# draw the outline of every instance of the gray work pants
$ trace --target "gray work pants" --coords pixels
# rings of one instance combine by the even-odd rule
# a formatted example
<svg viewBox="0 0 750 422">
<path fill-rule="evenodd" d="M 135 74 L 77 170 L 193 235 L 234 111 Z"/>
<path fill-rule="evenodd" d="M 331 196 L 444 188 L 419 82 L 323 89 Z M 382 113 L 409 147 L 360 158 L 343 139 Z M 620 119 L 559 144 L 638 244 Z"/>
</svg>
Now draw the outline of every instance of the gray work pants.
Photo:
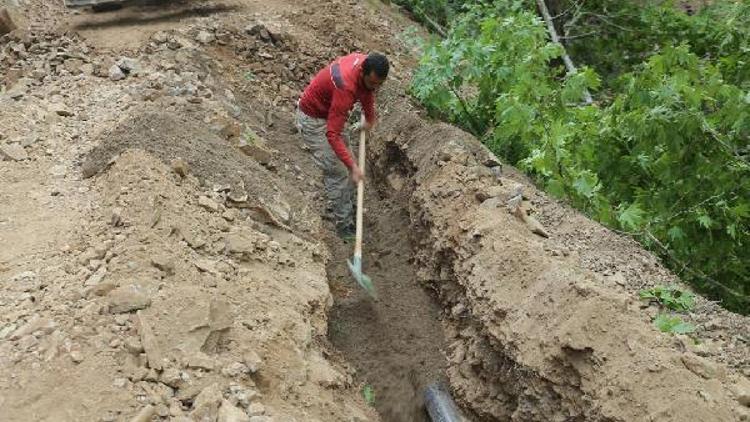
<svg viewBox="0 0 750 422">
<path fill-rule="evenodd" d="M 336 224 L 337 228 L 341 230 L 353 225 L 353 215 L 354 207 L 353 203 L 355 187 L 349 176 L 349 171 L 337 156 L 329 144 L 326 135 L 327 123 L 325 119 L 315 118 L 307 115 L 298 108 L 296 114 L 295 124 L 302 137 L 304 143 L 311 153 L 315 164 L 323 171 L 324 181 L 324 188 L 327 200 L 327 214 Z M 349 136 L 347 132 L 341 134 L 350 150 L 355 152 L 358 145 L 351 143 L 350 138 L 357 138 Z"/>
</svg>

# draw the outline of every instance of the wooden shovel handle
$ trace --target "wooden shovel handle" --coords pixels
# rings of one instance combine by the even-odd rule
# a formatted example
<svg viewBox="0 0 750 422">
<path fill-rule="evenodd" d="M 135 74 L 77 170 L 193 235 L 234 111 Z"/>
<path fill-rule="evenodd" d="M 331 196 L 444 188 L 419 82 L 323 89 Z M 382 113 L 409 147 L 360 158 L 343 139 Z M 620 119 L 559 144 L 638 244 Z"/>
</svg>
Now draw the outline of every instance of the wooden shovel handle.
<svg viewBox="0 0 750 422">
<path fill-rule="evenodd" d="M 364 182 L 366 153 L 366 131 L 364 130 L 365 118 L 362 114 L 361 122 L 359 146 L 359 155 L 358 164 L 363 176 L 359 181 L 357 185 L 356 227 L 356 231 L 354 255 L 361 257 L 362 251 L 363 221 Z"/>
</svg>

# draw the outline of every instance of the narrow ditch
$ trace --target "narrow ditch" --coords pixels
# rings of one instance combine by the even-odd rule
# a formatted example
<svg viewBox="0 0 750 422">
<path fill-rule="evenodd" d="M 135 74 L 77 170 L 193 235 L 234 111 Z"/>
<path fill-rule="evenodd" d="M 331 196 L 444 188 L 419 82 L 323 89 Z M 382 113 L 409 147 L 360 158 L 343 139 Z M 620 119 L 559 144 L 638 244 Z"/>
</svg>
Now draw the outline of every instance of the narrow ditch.
<svg viewBox="0 0 750 422">
<path fill-rule="evenodd" d="M 371 300 L 354 284 L 344 259 L 351 255 L 351 243 L 335 242 L 331 247 L 336 258 L 328 265 L 328 273 L 335 295 L 335 303 L 329 318 L 329 339 L 357 371 L 357 380 L 373 392 L 373 404 L 384 422 L 428 421 L 423 402 L 423 390 L 433 382 L 445 382 L 446 361 L 443 353 L 445 342 L 441 325 L 441 307 L 418 282 L 409 230 L 408 200 L 392 188 L 391 184 L 405 183 L 409 179 L 396 176 L 386 181 L 386 174 L 399 175 L 403 170 L 394 172 L 376 165 L 370 171 L 370 181 L 366 189 L 364 260 L 365 272 L 372 277 L 378 293 L 378 300 Z M 394 162 L 386 165 L 398 165 Z"/>
</svg>

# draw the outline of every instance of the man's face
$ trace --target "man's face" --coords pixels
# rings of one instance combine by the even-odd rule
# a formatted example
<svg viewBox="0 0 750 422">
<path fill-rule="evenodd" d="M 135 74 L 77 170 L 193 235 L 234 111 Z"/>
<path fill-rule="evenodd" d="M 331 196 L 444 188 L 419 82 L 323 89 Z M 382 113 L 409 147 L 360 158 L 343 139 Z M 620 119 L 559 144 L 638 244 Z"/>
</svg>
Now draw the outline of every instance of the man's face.
<svg viewBox="0 0 750 422">
<path fill-rule="evenodd" d="M 370 91 L 377 91 L 380 87 L 385 81 L 385 78 L 380 78 L 374 71 L 364 76 L 364 84 L 366 89 Z"/>
</svg>

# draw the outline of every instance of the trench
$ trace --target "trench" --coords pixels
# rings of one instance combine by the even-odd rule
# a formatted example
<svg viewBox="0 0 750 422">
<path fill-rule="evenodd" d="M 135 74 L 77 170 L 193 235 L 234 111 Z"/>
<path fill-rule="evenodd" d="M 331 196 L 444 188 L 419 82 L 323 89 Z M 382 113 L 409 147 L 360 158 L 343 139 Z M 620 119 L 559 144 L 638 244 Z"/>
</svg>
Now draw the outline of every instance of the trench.
<svg viewBox="0 0 750 422">
<path fill-rule="evenodd" d="M 434 382 L 446 382 L 445 342 L 441 322 L 441 307 L 433 296 L 418 282 L 410 234 L 409 216 L 405 194 L 395 194 L 385 175 L 391 174 L 399 179 L 390 183 L 401 183 L 409 180 L 398 175 L 404 172 L 368 164 L 369 180 L 365 190 L 364 269 L 374 282 L 378 296 L 377 300 L 370 299 L 354 282 L 350 275 L 344 257 L 350 257 L 353 243 L 336 240 L 329 242 L 334 257 L 329 264 L 327 270 L 335 300 L 329 319 L 329 339 L 356 371 L 356 380 L 363 389 L 368 389 L 365 400 L 373 404 L 384 422 L 430 421 L 424 408 L 423 393 L 426 387 Z"/>
</svg>

